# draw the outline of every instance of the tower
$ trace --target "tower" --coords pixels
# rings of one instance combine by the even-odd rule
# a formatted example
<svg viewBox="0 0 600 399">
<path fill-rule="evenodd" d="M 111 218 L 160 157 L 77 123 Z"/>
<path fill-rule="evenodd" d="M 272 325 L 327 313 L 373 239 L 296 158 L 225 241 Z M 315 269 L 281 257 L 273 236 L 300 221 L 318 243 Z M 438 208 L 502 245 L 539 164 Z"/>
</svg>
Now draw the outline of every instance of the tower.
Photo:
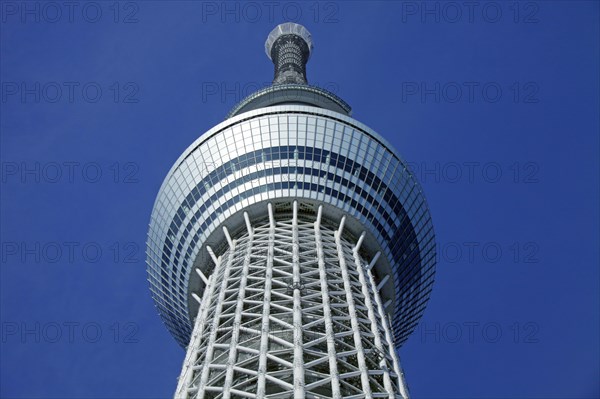
<svg viewBox="0 0 600 399">
<path fill-rule="evenodd" d="M 311 35 L 302 25 L 287 23 L 277 26 L 268 36 L 264 49 L 275 66 L 273 84 L 248 96 L 232 109 L 226 120 L 206 132 L 181 154 L 163 182 L 152 211 L 147 244 L 148 277 L 151 291 L 162 319 L 176 340 L 187 350 L 175 396 L 185 398 L 343 398 L 409 397 L 396 351 L 414 329 L 426 305 L 432 284 L 435 264 L 435 244 L 431 218 L 420 186 L 393 148 L 376 132 L 352 118 L 350 106 L 334 94 L 307 84 L 306 65 L 313 48 Z"/>
</svg>

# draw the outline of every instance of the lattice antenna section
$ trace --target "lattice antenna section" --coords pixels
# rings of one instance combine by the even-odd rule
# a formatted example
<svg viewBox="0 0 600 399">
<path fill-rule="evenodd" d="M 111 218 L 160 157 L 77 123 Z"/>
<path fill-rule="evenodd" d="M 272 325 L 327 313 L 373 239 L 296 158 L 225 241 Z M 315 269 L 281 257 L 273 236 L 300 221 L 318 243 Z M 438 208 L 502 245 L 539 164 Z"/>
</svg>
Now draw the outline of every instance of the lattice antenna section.
<svg viewBox="0 0 600 399">
<path fill-rule="evenodd" d="M 313 47 L 311 35 L 302 25 L 291 23 L 285 23 L 277 26 L 269 35 L 265 44 L 265 50 L 269 58 L 273 61 L 275 69 L 273 84 L 307 84 L 306 71 L 306 65 Z"/>
</svg>

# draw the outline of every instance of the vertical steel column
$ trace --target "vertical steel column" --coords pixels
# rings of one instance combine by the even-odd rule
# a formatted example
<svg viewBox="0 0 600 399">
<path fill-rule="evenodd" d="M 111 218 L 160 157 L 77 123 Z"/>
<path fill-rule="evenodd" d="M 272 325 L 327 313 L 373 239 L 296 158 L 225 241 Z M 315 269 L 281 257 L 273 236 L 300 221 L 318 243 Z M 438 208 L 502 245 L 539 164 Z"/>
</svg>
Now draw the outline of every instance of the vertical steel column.
<svg viewBox="0 0 600 399">
<path fill-rule="evenodd" d="M 316 249 L 317 255 L 322 297 L 323 311 L 327 341 L 329 364 L 333 399 L 338 399 L 342 398 L 340 387 L 339 375 L 337 365 L 337 358 L 334 333 L 330 303 L 329 298 L 328 279 L 326 273 L 321 233 L 320 225 L 322 214 L 322 205 L 318 209 L 317 219 L 314 225 Z"/>
<path fill-rule="evenodd" d="M 379 313 L 382 320 L 382 324 L 385 332 L 386 340 L 388 343 L 393 361 L 394 366 L 394 370 L 398 377 L 398 386 L 403 399 L 409 399 L 408 391 L 400 366 L 399 360 L 396 353 L 396 350 L 388 324 L 388 320 L 386 316 L 386 313 L 377 289 L 376 288 L 376 284 L 372 272 L 368 268 L 367 272 L 373 291 Z"/>
<path fill-rule="evenodd" d="M 237 349 L 240 333 L 240 328 L 245 296 L 245 291 L 251 256 L 253 249 L 253 231 L 249 223 L 248 214 L 244 211 L 244 215 L 248 228 L 249 238 L 247 242 L 247 246 L 242 270 L 240 280 L 239 292 L 236 305 L 232 336 L 230 344 L 230 351 L 228 360 L 225 380 L 223 390 L 223 399 L 229 399 L 231 395 L 231 389 L 233 382 L 234 366 L 237 356 Z"/>
<path fill-rule="evenodd" d="M 356 268 L 362 288 L 362 293 L 365 299 L 365 305 L 367 308 L 368 316 L 371 323 L 371 329 L 374 335 L 374 341 L 375 345 L 382 355 L 386 352 L 382 343 L 380 332 L 377 322 L 376 311 L 373 306 L 371 299 L 369 287 L 370 283 L 365 277 L 363 269 L 363 265 L 357 250 L 361 246 L 357 244 L 353 251 L 353 254 Z M 395 393 L 387 366 L 385 357 L 379 361 L 379 365 L 384 372 L 384 387 L 392 399 Z M 372 291 L 377 289 L 371 285 Z M 361 238 L 366 234 L 363 232 Z M 393 351 L 393 348 L 387 347 L 392 351 Z M 386 320 L 381 319 L 385 324 Z"/>
<path fill-rule="evenodd" d="M 341 221 L 339 229 L 334 234 L 337 248 L 339 264 L 341 269 L 343 282 L 346 295 L 353 333 L 354 342 L 356 349 L 359 368 L 361 377 L 362 389 L 367 399 L 371 399 L 372 395 L 369 382 L 369 377 L 361 339 L 360 328 L 358 323 L 352 290 L 351 282 L 348 270 L 346 264 L 344 251 L 341 240 L 341 237 L 345 221 L 345 215 Z"/>
<path fill-rule="evenodd" d="M 223 275 L 217 303 L 215 305 L 215 313 L 212 319 L 212 326 L 210 332 L 209 340 L 206 349 L 206 354 L 204 362 L 204 366 L 202 369 L 197 398 L 200 399 L 204 399 L 205 388 L 208 381 L 210 368 L 209 366 L 212 361 L 217 333 L 217 330 L 219 326 L 220 316 L 228 282 L 228 279 L 235 252 L 235 240 L 230 249 L 229 254 Z M 213 273 L 215 280 L 217 277 L 216 272 Z"/>
<path fill-rule="evenodd" d="M 302 308 L 301 310 L 301 275 L 299 257 L 298 220 L 298 202 L 294 200 L 293 205 L 292 236 L 292 254 L 293 276 L 293 321 L 294 331 L 293 335 L 294 339 L 294 397 L 298 399 L 304 399 L 304 381 L 303 338 Z"/>
<path fill-rule="evenodd" d="M 264 304 L 262 318 L 259 357 L 257 388 L 256 394 L 257 398 L 264 398 L 266 387 L 265 379 L 266 379 L 268 341 L 269 339 L 269 327 L 270 305 L 271 297 L 273 264 L 274 252 L 275 221 L 271 202 L 268 204 L 269 226 L 267 261 L 265 275 Z"/>
<path fill-rule="evenodd" d="M 205 288 L 202 300 L 198 312 L 192 337 L 187 348 L 187 353 L 184 362 L 183 370 L 179 378 L 177 387 L 175 397 L 179 399 L 183 399 L 188 398 L 188 388 L 190 387 L 194 373 L 193 368 L 198 356 L 197 348 L 202 336 L 206 323 L 206 319 L 210 305 L 212 296 L 214 292 L 215 280 L 211 275 L 208 279 L 208 283 Z M 215 272 L 219 269 L 220 261 L 215 267 Z"/>
</svg>

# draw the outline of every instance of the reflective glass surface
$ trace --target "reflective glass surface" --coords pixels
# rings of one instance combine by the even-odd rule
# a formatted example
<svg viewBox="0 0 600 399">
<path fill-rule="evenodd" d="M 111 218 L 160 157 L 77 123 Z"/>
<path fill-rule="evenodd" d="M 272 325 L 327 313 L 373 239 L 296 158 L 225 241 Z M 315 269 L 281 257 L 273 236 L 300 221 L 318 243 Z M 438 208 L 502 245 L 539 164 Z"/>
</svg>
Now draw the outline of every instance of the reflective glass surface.
<svg viewBox="0 0 600 399">
<path fill-rule="evenodd" d="M 335 112 L 307 106 L 285 105 L 250 111 L 229 119 L 210 130 L 187 149 L 172 168 L 164 182 L 156 199 L 149 229 L 147 255 L 149 282 L 154 299 L 166 325 L 183 346 L 187 345 L 192 327 L 188 306 L 188 284 L 198 252 L 209 235 L 221 226 L 226 219 L 244 210 L 247 206 L 261 201 L 294 198 L 323 202 L 332 205 L 356 219 L 375 236 L 392 267 L 395 292 L 395 304 L 392 322 L 397 346 L 401 345 L 416 325 L 427 301 L 433 279 L 435 260 L 434 234 L 428 209 L 420 186 L 396 153 L 380 136 L 356 120 Z"/>
</svg>

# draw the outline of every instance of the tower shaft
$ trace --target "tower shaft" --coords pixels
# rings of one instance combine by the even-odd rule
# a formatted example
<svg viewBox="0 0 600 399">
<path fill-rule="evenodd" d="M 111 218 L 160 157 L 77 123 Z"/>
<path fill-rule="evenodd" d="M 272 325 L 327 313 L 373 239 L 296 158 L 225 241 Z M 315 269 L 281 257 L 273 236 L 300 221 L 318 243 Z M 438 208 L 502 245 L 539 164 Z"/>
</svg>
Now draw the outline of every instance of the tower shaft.
<svg viewBox="0 0 600 399">
<path fill-rule="evenodd" d="M 246 230 L 229 240 L 229 248 L 219 257 L 214 259 L 215 269 L 207 281 L 175 396 L 179 398 L 299 398 L 386 397 L 408 398 L 390 331 L 390 326 L 369 265 L 360 254 L 360 240 L 344 231 L 344 216 L 341 221 L 324 220 L 321 206 L 316 216 L 302 213 L 297 201 L 292 201 L 289 212 L 274 213 L 272 205 L 268 204 L 268 220 L 251 225 L 247 217 Z"/>
<path fill-rule="evenodd" d="M 301 25 L 286 22 L 272 30 L 265 43 L 265 51 L 276 67 L 273 85 L 253 93 L 233 108 L 226 120 L 210 129 L 183 152 L 163 182 L 152 211 L 147 244 L 148 280 L 158 310 L 171 334 L 187 351 L 175 394 L 176 398 L 409 398 L 396 351 L 417 326 L 432 288 L 435 263 L 435 240 L 430 214 L 420 186 L 396 151 L 376 132 L 350 117 L 351 107 L 331 92 L 306 84 L 306 64 L 313 48 L 311 34 Z"/>
</svg>

